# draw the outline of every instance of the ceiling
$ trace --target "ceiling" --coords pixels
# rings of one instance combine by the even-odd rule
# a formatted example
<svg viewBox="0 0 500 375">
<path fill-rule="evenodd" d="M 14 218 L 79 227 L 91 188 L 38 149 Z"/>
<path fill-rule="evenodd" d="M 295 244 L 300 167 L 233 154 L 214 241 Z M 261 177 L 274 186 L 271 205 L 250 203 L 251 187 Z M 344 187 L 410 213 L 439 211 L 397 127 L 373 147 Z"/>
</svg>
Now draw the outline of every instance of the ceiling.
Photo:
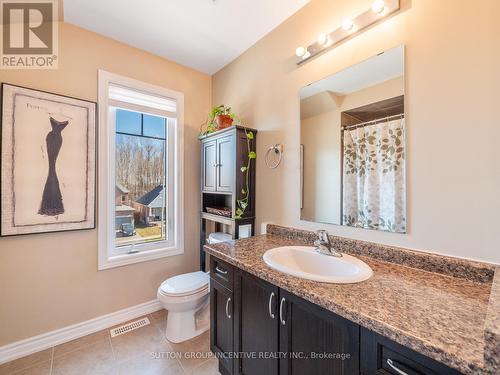
<svg viewBox="0 0 500 375">
<path fill-rule="evenodd" d="M 301 99 L 309 97 L 324 91 L 330 91 L 338 95 L 345 95 L 374 85 L 404 75 L 404 48 L 402 45 L 393 48 L 364 61 L 302 88 L 300 95 Z"/>
<path fill-rule="evenodd" d="M 64 21 L 106 36 L 203 72 L 213 74 L 240 55 L 251 46 L 310 1 L 307 0 L 129 0 L 64 0 Z"/>
</svg>

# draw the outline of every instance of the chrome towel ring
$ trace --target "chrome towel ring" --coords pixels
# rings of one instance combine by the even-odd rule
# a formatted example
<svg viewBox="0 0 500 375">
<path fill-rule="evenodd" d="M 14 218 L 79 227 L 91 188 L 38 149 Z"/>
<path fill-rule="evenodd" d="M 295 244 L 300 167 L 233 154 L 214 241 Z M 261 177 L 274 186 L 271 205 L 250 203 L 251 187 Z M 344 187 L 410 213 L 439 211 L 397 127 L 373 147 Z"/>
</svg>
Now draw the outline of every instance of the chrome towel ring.
<svg viewBox="0 0 500 375">
<path fill-rule="evenodd" d="M 265 162 L 268 168 L 273 169 L 277 168 L 280 164 L 282 159 L 283 148 L 283 144 L 275 144 L 268 149 L 265 155 Z M 271 159 L 275 159 L 274 161 Z"/>
</svg>

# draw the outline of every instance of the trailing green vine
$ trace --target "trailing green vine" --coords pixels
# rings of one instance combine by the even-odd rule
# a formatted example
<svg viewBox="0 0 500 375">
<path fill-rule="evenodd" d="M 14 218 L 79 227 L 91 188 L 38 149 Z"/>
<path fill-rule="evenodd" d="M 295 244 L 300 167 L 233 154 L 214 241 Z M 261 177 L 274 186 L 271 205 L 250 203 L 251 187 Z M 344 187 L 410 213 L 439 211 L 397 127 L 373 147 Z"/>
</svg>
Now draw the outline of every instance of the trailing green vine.
<svg viewBox="0 0 500 375">
<path fill-rule="evenodd" d="M 252 159 L 256 159 L 257 155 L 255 151 L 251 150 L 251 142 L 254 138 L 253 132 L 249 131 L 245 127 L 245 133 L 247 142 L 248 158 L 247 165 L 240 168 L 241 172 L 245 174 L 245 184 L 241 191 L 241 197 L 237 201 L 237 207 L 235 213 L 235 219 L 241 219 L 245 212 L 248 206 L 250 193 L 249 188 L 249 175 L 251 163 Z"/>
</svg>

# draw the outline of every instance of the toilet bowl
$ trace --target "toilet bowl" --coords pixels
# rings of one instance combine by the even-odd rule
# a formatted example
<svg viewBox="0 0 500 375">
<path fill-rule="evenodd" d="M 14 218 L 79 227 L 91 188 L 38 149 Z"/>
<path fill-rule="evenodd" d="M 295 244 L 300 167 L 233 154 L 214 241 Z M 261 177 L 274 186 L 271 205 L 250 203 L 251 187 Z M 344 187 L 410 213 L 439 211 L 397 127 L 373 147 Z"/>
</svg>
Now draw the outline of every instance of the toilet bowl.
<svg viewBox="0 0 500 375">
<path fill-rule="evenodd" d="M 201 271 L 197 271 L 172 277 L 163 282 L 158 289 L 157 296 L 163 307 L 168 310 L 167 321 L 166 336 L 169 341 L 176 343 L 188 340 L 203 333 L 209 329 L 209 275 Z"/>
</svg>

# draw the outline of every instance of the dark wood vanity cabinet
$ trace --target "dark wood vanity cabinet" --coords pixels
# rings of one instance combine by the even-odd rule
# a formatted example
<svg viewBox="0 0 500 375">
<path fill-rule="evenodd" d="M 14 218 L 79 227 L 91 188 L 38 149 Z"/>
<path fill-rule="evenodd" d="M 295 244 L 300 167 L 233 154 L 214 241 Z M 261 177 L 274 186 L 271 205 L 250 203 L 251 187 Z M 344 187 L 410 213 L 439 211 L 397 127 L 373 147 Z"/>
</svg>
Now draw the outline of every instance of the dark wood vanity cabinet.
<svg viewBox="0 0 500 375">
<path fill-rule="evenodd" d="M 238 357 L 235 362 L 235 374 L 255 375 L 270 374 L 278 374 L 279 366 L 279 359 L 275 356 L 264 356 L 268 353 L 273 354 L 278 351 L 279 343 L 279 332 L 277 308 L 279 291 L 278 287 L 240 270 L 235 271 L 235 349 L 237 353 L 246 353 Z"/>
<path fill-rule="evenodd" d="M 280 353 L 291 353 L 288 357 L 280 361 L 280 375 L 310 374 L 328 374 L 359 375 L 359 326 L 335 314 L 285 291 L 280 290 L 279 312 L 280 330 Z"/>
<path fill-rule="evenodd" d="M 211 316 L 211 350 L 219 355 L 219 371 L 224 375 L 444 375 L 459 375 L 459 372 L 333 313 L 212 256 L 210 264 Z"/>
<path fill-rule="evenodd" d="M 242 375 L 344 374 L 349 375 L 359 374 L 359 326 L 243 271 L 236 270 L 234 282 L 235 310 L 235 351 L 242 354 L 235 360 L 235 374 Z M 347 354 L 348 358 L 341 359 L 341 353 Z M 312 360 L 311 355 L 318 356 Z"/>
<path fill-rule="evenodd" d="M 281 289 L 276 286 L 236 268 L 211 256 L 211 349 L 215 354 L 236 353 L 235 357 L 219 359 L 219 370 L 222 374 L 255 375 L 350 374 L 359 374 L 359 326 Z M 349 358 L 341 358 L 336 355 L 349 354 Z M 312 352 L 319 357 L 313 359 L 309 357 Z"/>
</svg>

